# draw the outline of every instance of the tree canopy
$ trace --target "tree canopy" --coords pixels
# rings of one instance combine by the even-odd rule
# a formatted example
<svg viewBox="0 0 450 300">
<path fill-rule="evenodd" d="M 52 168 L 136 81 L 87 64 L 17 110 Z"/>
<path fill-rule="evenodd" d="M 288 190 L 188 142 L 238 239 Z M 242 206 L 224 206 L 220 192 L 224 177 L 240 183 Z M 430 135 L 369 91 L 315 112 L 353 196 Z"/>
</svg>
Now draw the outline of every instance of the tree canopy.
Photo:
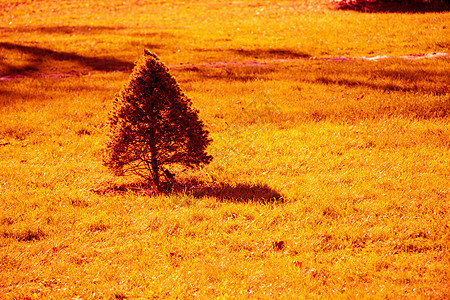
<svg viewBox="0 0 450 300">
<path fill-rule="evenodd" d="M 137 63 L 127 83 L 114 100 L 114 105 L 109 117 L 110 133 L 104 160 L 104 164 L 116 174 L 121 175 L 133 174 L 138 175 L 153 183 L 161 191 L 161 184 L 160 176 L 165 175 L 167 179 L 174 176 L 169 170 L 171 165 L 181 165 L 192 167 L 209 163 L 213 158 L 206 153 L 206 149 L 211 141 L 202 121 L 198 118 L 198 110 L 192 107 L 192 103 L 182 91 L 179 85 L 168 69 L 159 59 L 157 55 L 146 49 L 143 56 Z"/>
</svg>

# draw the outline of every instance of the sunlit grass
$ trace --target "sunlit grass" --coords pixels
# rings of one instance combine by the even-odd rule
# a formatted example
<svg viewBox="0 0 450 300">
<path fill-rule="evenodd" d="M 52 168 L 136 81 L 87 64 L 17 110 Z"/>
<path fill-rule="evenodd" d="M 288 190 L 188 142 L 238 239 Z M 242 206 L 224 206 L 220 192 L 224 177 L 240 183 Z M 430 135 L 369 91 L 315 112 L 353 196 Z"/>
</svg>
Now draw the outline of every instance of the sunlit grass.
<svg viewBox="0 0 450 300">
<path fill-rule="evenodd" d="M 434 52 L 448 52 L 450 23 L 448 13 L 408 14 L 368 14 L 346 11 L 328 10 L 326 2 L 294 1 L 266 1 L 255 3 L 216 1 L 205 3 L 201 1 L 143 4 L 119 1 L 113 1 L 104 6 L 98 2 L 79 2 L 68 1 L 52 2 L 40 1 L 13 3 L 3 1 L 1 50 L 5 54 L 0 69 L 2 74 L 42 72 L 46 73 L 78 71 L 89 72 L 100 68 L 94 59 L 103 62 L 102 67 L 122 69 L 130 66 L 141 53 L 144 46 L 159 54 L 169 64 L 261 59 L 270 58 L 286 58 L 286 52 L 292 57 L 317 57 L 411 54 Z"/>
<path fill-rule="evenodd" d="M 286 71 L 304 66 L 280 65 L 265 71 L 260 68 L 233 68 L 226 70 L 178 71 L 174 73 L 200 112 L 214 139 L 212 150 L 217 160 L 195 176 L 199 182 L 170 195 L 149 196 L 144 189 L 132 188 L 115 191 L 111 188 L 131 182 L 112 177 L 100 163 L 107 131 L 106 120 L 113 96 L 127 78 L 127 74 L 96 75 L 63 79 L 30 79 L 9 81 L 3 88 L 13 92 L 23 90 L 18 98 L 3 97 L 1 133 L 3 144 L 1 178 L 2 206 L 1 227 L 4 294 L 13 297 L 27 296 L 90 297 L 140 296 L 149 297 L 287 297 L 354 296 L 358 294 L 374 297 L 397 296 L 442 296 L 448 289 L 448 234 L 449 160 L 448 95 L 440 92 L 448 77 L 437 75 L 434 83 L 428 84 L 425 78 L 405 83 L 401 77 L 390 78 L 391 84 L 401 87 L 410 84 L 423 87 L 412 91 L 408 89 L 363 88 L 366 82 L 360 75 L 361 84 L 351 85 L 315 80 L 315 76 L 335 76 L 336 68 L 364 67 L 368 79 L 391 67 L 435 69 L 441 75 L 448 61 L 439 62 L 354 64 L 349 62 L 313 64 L 315 69 L 298 73 Z M 432 103 L 441 103 L 443 114 L 425 114 L 425 109 L 407 108 L 422 97 L 432 111 L 438 111 Z M 234 134 L 237 153 L 226 144 Z M 283 241 L 285 246 L 279 249 L 273 247 L 275 241 Z M 379 103 L 384 101 L 390 103 L 389 109 Z"/>
<path fill-rule="evenodd" d="M 169 194 L 154 195 L 152 189 L 135 178 L 114 178 L 101 163 L 107 135 L 107 118 L 114 96 L 127 80 L 128 73 L 100 73 L 131 64 L 148 44 L 158 44 L 156 51 L 167 64 L 283 58 L 306 58 L 313 56 L 396 54 L 448 51 L 448 14 L 365 14 L 327 10 L 325 5 L 310 7 L 308 2 L 210 3 L 136 5 L 115 3 L 63 2 L 59 8 L 46 1 L 29 1 L 15 6 L 2 1 L 2 42 L 29 47 L 2 47 L 2 73 L 29 74 L 78 71 L 86 74 L 68 78 L 23 78 L 0 82 L 0 299 L 67 299 L 182 298 L 218 299 L 377 298 L 445 298 L 449 291 L 450 196 L 449 59 L 415 61 L 391 60 L 378 62 L 301 60 L 256 67 L 234 65 L 222 68 L 195 67 L 173 68 L 172 72 L 199 111 L 214 140 L 210 150 L 216 159 L 203 170 L 176 173 L 180 184 Z"/>
</svg>

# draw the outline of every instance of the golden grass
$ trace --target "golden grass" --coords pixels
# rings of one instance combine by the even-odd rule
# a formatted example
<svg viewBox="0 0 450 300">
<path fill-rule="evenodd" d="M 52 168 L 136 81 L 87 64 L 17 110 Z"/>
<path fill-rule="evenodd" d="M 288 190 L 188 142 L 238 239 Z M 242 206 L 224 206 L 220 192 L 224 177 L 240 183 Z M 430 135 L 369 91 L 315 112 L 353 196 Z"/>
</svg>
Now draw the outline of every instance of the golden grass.
<svg viewBox="0 0 450 300">
<path fill-rule="evenodd" d="M 308 8 L 309 2 L 201 2 L 139 5 L 123 4 L 68 1 L 59 7 L 44 1 L 23 1 L 17 4 L 2 1 L 2 55 L 2 74 L 29 74 L 77 71 L 93 74 L 66 78 L 23 78 L 0 82 L 0 299 L 56 299 L 195 298 L 205 299 L 380 298 L 445 298 L 449 291 L 450 193 L 449 58 L 417 61 L 392 60 L 377 62 L 335 62 L 304 60 L 261 67 L 191 68 L 172 71 L 199 111 L 214 140 L 211 150 L 216 160 L 202 171 L 178 173 L 179 185 L 174 192 L 158 196 L 136 178 L 115 178 L 102 166 L 101 157 L 107 134 L 106 122 L 115 94 L 127 80 L 128 73 L 97 73 L 131 65 L 147 43 L 159 43 L 160 57 L 169 64 L 283 58 L 336 55 L 397 54 L 444 51 L 448 45 L 448 14 L 364 14 L 328 10 L 325 5 Z M 377 28 L 372 43 L 365 40 Z M 329 38 L 326 43 L 318 43 L 318 37 Z M 217 32 L 216 39 L 202 33 Z"/>
<path fill-rule="evenodd" d="M 3 74 L 22 72 L 45 72 L 94 71 L 114 68 L 118 69 L 129 68 L 141 53 L 144 46 L 156 52 L 169 64 L 293 57 L 354 56 L 388 54 L 412 54 L 432 52 L 446 52 L 449 48 L 448 34 L 449 28 L 448 14 L 363 14 L 355 12 L 328 10 L 326 2 L 296 1 L 264 1 L 257 3 L 218 1 L 162 2 L 144 5 L 138 2 L 112 1 L 104 4 L 100 2 L 62 1 L 57 2 L 39 1 L 24 1 L 20 2 L 2 1 L 0 4 L 3 8 L 0 46 L 4 55 L 0 69 Z"/>
</svg>

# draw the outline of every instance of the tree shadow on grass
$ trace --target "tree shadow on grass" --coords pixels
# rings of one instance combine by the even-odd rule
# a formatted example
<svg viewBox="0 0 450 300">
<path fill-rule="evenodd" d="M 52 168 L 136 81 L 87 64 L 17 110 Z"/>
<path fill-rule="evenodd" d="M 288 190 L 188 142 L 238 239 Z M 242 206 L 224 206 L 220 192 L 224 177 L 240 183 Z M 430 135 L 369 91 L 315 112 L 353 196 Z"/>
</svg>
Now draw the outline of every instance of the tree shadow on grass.
<svg viewBox="0 0 450 300">
<path fill-rule="evenodd" d="M 220 182 L 221 183 L 207 183 L 195 180 L 190 180 L 179 184 L 173 190 L 173 192 L 183 192 L 195 198 L 212 197 L 216 198 L 222 201 L 239 202 L 280 202 L 284 201 L 283 196 L 278 192 L 265 184 L 248 184 L 240 183 L 232 184 Z"/>
<path fill-rule="evenodd" d="M 95 71 L 103 71 L 107 72 L 111 71 L 130 70 L 133 68 L 134 64 L 130 62 L 123 61 L 113 58 L 88 57 L 68 52 L 57 51 L 34 46 L 28 46 L 6 42 L 0 42 L 0 49 L 7 50 L 15 50 L 32 56 L 31 62 L 24 67 L 10 67 L 8 71 L 9 74 L 23 74 L 31 71 L 35 71 L 39 70 L 39 66 L 45 58 L 58 61 L 70 61 L 78 63 Z"/>
<path fill-rule="evenodd" d="M 232 184 L 220 182 L 218 183 L 209 183 L 193 179 L 172 183 L 164 183 L 165 188 L 165 192 L 161 193 L 150 183 L 131 183 L 111 186 L 104 188 L 99 188 L 92 190 L 94 193 L 102 195 L 118 195 L 132 193 L 143 196 L 170 195 L 181 195 L 191 197 L 198 199 L 206 197 L 211 197 L 216 198 L 220 201 L 233 202 L 283 202 L 284 198 L 280 193 L 264 184 L 248 184 L 240 183 Z"/>
</svg>

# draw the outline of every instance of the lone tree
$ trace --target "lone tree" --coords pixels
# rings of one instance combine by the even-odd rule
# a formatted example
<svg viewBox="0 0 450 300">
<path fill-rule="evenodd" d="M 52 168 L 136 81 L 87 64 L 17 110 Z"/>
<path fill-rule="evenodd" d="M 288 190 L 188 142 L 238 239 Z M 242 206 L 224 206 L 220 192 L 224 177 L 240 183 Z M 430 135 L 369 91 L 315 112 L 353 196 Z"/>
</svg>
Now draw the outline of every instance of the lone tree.
<svg viewBox="0 0 450 300">
<path fill-rule="evenodd" d="M 114 100 L 114 106 L 109 116 L 110 134 L 103 163 L 117 175 L 138 175 L 151 182 L 161 191 L 161 183 L 160 176 L 164 175 L 169 179 L 173 179 L 173 175 L 166 167 L 172 165 L 183 165 L 189 167 L 193 167 L 203 164 L 208 164 L 213 158 L 206 153 L 206 148 L 211 141 L 202 121 L 198 118 L 198 111 L 191 106 L 191 101 L 185 96 L 175 78 L 169 74 L 169 70 L 159 59 L 155 54 L 146 49 L 143 56 L 137 63 L 128 82 Z"/>
</svg>

